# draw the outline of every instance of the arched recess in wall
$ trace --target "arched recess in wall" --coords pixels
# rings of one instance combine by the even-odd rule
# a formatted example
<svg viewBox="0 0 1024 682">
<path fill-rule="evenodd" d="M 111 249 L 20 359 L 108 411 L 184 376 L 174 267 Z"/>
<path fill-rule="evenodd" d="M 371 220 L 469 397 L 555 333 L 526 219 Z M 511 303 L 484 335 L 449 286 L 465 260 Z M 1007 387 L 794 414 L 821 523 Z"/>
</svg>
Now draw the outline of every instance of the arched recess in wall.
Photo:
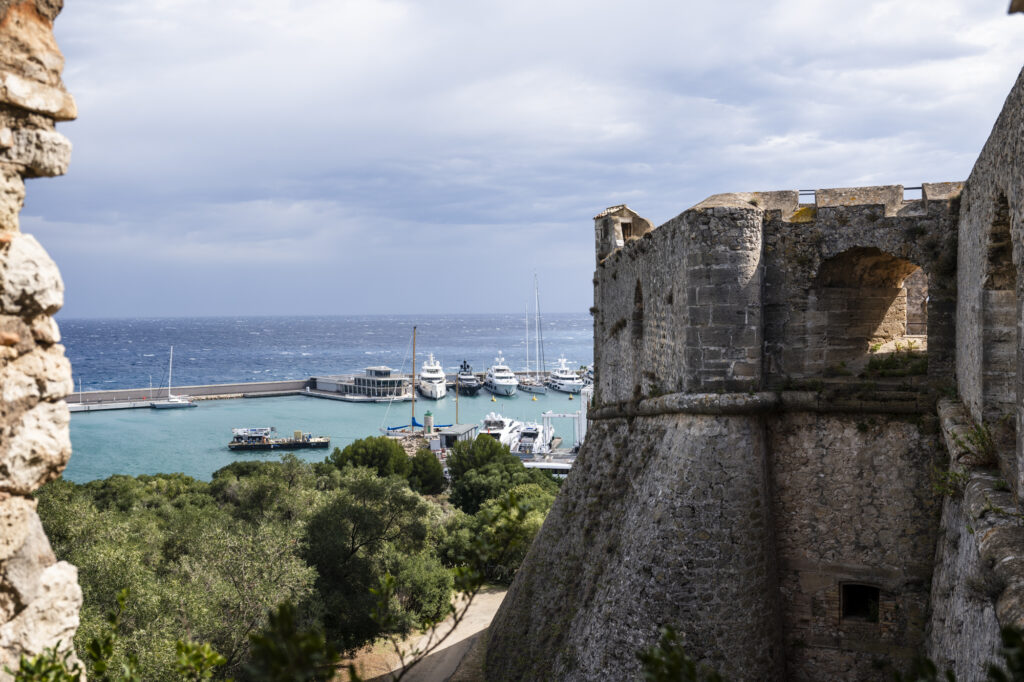
<svg viewBox="0 0 1024 682">
<path fill-rule="evenodd" d="M 982 292 L 983 324 L 983 354 L 982 369 L 983 391 L 983 413 L 986 421 L 997 421 L 1003 415 L 1012 412 L 1016 403 L 1017 307 L 1017 275 L 1013 260 L 1010 211 L 1006 197 L 1001 192 L 995 200 L 991 225 L 987 235 L 986 248 L 987 263 Z"/>
<path fill-rule="evenodd" d="M 927 373 L 927 275 L 914 263 L 872 247 L 855 247 L 824 261 L 817 273 L 809 299 L 807 363 L 811 372 L 829 377 L 881 378 L 914 376 Z"/>
</svg>

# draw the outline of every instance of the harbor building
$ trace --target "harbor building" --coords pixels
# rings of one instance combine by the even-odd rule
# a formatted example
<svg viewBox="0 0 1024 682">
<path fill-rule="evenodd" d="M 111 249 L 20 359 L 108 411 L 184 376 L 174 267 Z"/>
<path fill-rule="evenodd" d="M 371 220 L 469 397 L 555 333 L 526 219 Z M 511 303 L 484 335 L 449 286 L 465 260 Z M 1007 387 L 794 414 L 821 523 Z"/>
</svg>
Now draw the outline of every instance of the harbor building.
<svg viewBox="0 0 1024 682">
<path fill-rule="evenodd" d="M 366 367 L 364 375 L 332 375 L 312 377 L 315 391 L 339 394 L 340 398 L 356 401 L 404 400 L 411 397 L 411 383 L 407 377 L 397 374 L 390 367 L 384 366 Z"/>
</svg>

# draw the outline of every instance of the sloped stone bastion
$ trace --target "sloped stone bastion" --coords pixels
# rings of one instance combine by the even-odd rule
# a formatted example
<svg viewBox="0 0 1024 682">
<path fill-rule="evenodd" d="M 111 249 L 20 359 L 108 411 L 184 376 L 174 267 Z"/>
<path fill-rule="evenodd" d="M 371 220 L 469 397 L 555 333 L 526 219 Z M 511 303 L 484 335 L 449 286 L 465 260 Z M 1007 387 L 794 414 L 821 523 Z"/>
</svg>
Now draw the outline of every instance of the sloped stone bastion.
<svg viewBox="0 0 1024 682">
<path fill-rule="evenodd" d="M 594 329 L 596 386 L 591 429 L 576 464 L 492 625 L 487 658 L 487 679 L 631 679 L 639 674 L 638 650 L 654 644 L 661 626 L 675 626 L 693 656 L 735 680 L 883 680 L 924 652 L 968 681 L 983 679 L 985 665 L 997 655 L 999 626 L 1024 623 L 1024 533 L 1017 503 L 1024 492 L 1022 378 L 1021 260 L 1024 251 L 1024 78 L 1022 73 L 968 182 L 871 187 L 715 195 L 655 229 L 627 206 L 614 206 L 595 217 Z"/>
</svg>

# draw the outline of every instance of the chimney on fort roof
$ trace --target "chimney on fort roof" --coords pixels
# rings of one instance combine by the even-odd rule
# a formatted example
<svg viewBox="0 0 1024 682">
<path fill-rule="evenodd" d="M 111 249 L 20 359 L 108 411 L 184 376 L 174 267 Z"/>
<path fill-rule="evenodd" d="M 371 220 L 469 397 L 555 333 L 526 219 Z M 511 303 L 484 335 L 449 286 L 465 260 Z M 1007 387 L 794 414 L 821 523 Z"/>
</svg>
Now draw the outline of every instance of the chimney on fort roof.
<svg viewBox="0 0 1024 682">
<path fill-rule="evenodd" d="M 654 224 L 623 204 L 609 207 L 594 217 L 595 225 L 595 237 L 596 257 L 598 264 L 616 250 L 632 239 L 638 239 L 654 229 Z"/>
</svg>

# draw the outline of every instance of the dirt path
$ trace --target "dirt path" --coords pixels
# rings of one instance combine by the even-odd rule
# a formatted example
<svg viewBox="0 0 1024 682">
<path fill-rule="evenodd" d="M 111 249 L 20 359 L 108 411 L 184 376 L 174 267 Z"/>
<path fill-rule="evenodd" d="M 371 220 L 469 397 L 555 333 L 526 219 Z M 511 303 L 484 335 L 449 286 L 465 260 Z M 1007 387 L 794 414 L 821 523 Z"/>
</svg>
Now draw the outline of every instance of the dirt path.
<svg viewBox="0 0 1024 682">
<path fill-rule="evenodd" d="M 440 645 L 432 654 L 418 664 L 403 678 L 403 682 L 446 682 L 455 671 L 475 640 L 475 636 L 489 626 L 506 593 L 506 588 L 488 588 L 477 595 L 462 622 Z M 389 647 L 377 645 L 373 651 L 362 654 L 356 660 L 357 669 L 371 682 L 385 682 L 394 678 L 394 672 L 400 669 L 398 658 Z M 428 634 L 406 640 L 404 651 L 414 648 L 424 649 L 451 628 L 450 618 L 438 627 L 437 636 Z"/>
</svg>

